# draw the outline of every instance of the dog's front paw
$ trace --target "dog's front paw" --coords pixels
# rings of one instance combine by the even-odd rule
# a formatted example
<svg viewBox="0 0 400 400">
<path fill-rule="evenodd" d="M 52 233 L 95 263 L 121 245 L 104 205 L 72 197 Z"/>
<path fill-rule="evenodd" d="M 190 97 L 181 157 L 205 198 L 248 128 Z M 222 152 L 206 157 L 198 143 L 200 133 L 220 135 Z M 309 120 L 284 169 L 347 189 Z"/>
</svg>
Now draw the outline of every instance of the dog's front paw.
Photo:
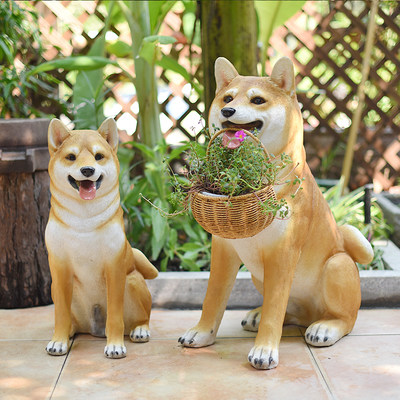
<svg viewBox="0 0 400 400">
<path fill-rule="evenodd" d="M 123 345 L 119 345 L 109 344 L 105 346 L 104 353 L 107 358 L 111 358 L 115 359 L 122 358 L 126 357 L 126 347 Z"/>
<path fill-rule="evenodd" d="M 256 332 L 258 331 L 259 324 L 261 319 L 261 307 L 255 309 L 248 312 L 243 320 L 242 320 L 241 324 L 244 330 Z"/>
<path fill-rule="evenodd" d="M 276 368 L 279 362 L 279 357 L 278 350 L 267 346 L 254 346 L 249 353 L 248 360 L 253 367 L 257 369 L 271 369 Z"/>
<path fill-rule="evenodd" d="M 207 331 L 201 330 L 195 327 L 195 328 L 190 329 L 182 336 L 178 340 L 179 343 L 186 347 L 202 347 L 211 345 L 215 342 L 216 332 L 212 330 Z"/>
<path fill-rule="evenodd" d="M 67 353 L 68 349 L 68 342 L 58 341 L 51 341 L 47 344 L 46 349 L 47 353 L 51 355 L 59 356 L 64 355 Z"/>
<path fill-rule="evenodd" d="M 144 325 L 140 326 L 138 326 L 130 332 L 130 338 L 132 342 L 136 342 L 139 343 L 144 342 L 148 342 L 150 338 L 150 332 L 148 326 Z"/>
</svg>

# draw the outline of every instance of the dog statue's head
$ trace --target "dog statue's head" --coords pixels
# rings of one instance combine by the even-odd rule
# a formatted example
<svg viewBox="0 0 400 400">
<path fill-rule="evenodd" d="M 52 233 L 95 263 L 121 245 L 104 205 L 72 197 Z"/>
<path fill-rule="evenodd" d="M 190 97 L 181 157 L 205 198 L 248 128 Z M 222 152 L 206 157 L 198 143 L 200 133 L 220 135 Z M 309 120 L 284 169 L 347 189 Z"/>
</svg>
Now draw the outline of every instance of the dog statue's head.
<svg viewBox="0 0 400 400">
<path fill-rule="evenodd" d="M 210 129 L 214 126 L 219 129 L 227 128 L 238 129 L 245 129 L 251 131 L 257 130 L 258 136 L 270 153 L 278 154 L 285 150 L 286 145 L 296 136 L 302 147 L 302 119 L 295 92 L 295 83 L 293 62 L 288 58 L 284 57 L 277 61 L 270 77 L 241 76 L 227 59 L 220 57 L 215 61 L 216 91 L 216 96 L 210 108 L 209 119 Z"/>
<path fill-rule="evenodd" d="M 48 146 L 50 154 L 49 172 L 52 185 L 64 194 L 84 200 L 93 200 L 98 195 L 107 194 L 118 185 L 119 162 L 116 155 L 118 144 L 118 132 L 114 119 L 108 117 L 97 131 L 89 130 L 82 130 L 70 131 L 59 119 L 53 119 L 49 125 L 48 136 Z"/>
</svg>

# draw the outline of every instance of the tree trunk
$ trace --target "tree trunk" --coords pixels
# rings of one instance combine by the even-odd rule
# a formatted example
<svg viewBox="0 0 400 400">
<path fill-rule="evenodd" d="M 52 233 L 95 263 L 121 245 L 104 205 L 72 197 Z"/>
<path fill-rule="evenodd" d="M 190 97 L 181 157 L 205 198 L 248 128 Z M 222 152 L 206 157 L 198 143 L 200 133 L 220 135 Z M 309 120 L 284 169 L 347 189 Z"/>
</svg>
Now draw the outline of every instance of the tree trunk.
<svg viewBox="0 0 400 400">
<path fill-rule="evenodd" d="M 205 115 L 208 115 L 208 111 L 215 94 L 215 88 L 214 65 L 216 58 L 221 56 L 227 58 L 235 67 L 240 74 L 245 75 L 257 75 L 257 22 L 256 13 L 253 0 L 243 1 L 213 0 L 206 1 L 200 1 L 200 9 L 203 71 L 204 75 L 204 85 Z"/>
<path fill-rule="evenodd" d="M 50 291 L 51 279 L 44 239 L 45 228 L 48 218 L 50 206 L 49 183 L 48 171 L 37 171 L 32 174 L 26 173 L 0 174 L 0 308 L 18 308 L 50 304 L 52 300 Z"/>
</svg>

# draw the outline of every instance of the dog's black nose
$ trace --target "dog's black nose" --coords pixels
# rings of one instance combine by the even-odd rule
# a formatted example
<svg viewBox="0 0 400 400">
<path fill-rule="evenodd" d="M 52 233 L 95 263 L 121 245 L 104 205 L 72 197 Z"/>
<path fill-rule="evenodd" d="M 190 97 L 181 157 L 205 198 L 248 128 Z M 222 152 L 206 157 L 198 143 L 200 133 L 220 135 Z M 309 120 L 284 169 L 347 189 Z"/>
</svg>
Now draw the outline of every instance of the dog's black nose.
<svg viewBox="0 0 400 400">
<path fill-rule="evenodd" d="M 86 177 L 89 177 L 93 175 L 95 171 L 95 168 L 91 167 L 82 167 L 80 170 L 82 174 Z"/>
<path fill-rule="evenodd" d="M 235 112 L 236 110 L 234 108 L 228 107 L 224 107 L 221 111 L 222 115 L 227 118 L 231 117 Z"/>
</svg>

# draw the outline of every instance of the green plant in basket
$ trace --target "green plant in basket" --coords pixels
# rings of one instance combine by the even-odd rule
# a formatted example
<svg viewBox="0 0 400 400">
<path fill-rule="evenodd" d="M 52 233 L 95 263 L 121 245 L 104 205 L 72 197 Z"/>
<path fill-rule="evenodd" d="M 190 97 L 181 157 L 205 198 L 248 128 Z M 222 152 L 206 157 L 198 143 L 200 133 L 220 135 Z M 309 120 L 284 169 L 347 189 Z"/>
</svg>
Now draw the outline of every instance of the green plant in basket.
<svg viewBox="0 0 400 400">
<path fill-rule="evenodd" d="M 219 196 L 227 196 L 229 201 L 232 197 L 259 191 L 267 186 L 278 184 L 277 179 L 278 173 L 293 162 L 288 155 L 283 154 L 278 157 L 270 156 L 256 136 L 256 131 L 254 135 L 239 129 L 234 135 L 233 140 L 240 143 L 233 148 L 223 142 L 220 131 L 211 139 L 206 152 L 197 144 L 192 145 L 191 151 L 188 155 L 188 169 L 185 174 L 186 179 L 182 180 L 173 175 L 176 190 L 171 197 L 172 202 L 177 205 L 186 203 L 194 193 L 207 193 Z M 285 217 L 287 213 L 284 206 L 288 203 L 283 199 L 279 201 L 274 198 L 262 203 L 264 212 L 269 212 Z"/>
<path fill-rule="evenodd" d="M 278 181 L 278 174 L 293 161 L 285 154 L 275 157 L 269 154 L 257 137 L 257 132 L 253 133 L 243 130 L 222 129 L 216 132 L 210 139 L 206 149 L 197 143 L 193 143 L 187 157 L 187 169 L 182 176 L 177 175 L 171 171 L 171 179 L 174 189 L 170 197 L 170 201 L 176 208 L 176 212 L 171 214 L 161 211 L 166 216 L 174 216 L 188 211 L 190 206 L 194 217 L 201 226 L 208 232 L 228 238 L 249 237 L 259 232 L 271 223 L 274 218 L 287 218 L 289 214 L 289 208 L 285 199 L 277 199 L 273 187 L 278 184 L 287 183 L 292 181 Z"/>
</svg>

